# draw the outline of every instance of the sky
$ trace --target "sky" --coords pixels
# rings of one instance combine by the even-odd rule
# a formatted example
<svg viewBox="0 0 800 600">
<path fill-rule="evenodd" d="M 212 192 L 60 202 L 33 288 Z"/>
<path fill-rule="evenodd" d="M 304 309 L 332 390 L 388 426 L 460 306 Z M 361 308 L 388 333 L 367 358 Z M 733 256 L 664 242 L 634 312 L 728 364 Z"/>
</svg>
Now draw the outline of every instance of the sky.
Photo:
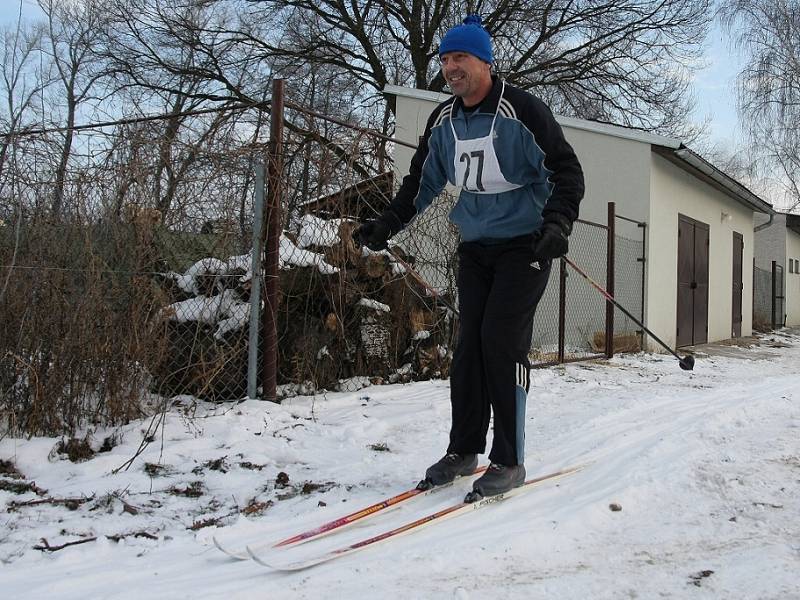
<svg viewBox="0 0 800 600">
<path fill-rule="evenodd" d="M 706 59 L 707 65 L 695 72 L 693 81 L 696 100 L 695 116 L 697 121 L 702 121 L 706 116 L 710 117 L 709 134 L 711 141 L 723 146 L 735 145 L 740 137 L 733 84 L 737 73 L 738 59 L 727 47 L 719 28 L 716 25 L 709 35 L 707 42 L 708 49 Z M 0 0 L 0 26 L 7 26 L 15 24 L 19 10 L 19 0 Z M 32 18 L 42 14 L 34 0 L 22 0 L 23 17 Z"/>
<path fill-rule="evenodd" d="M 715 25 L 709 34 L 707 41 L 706 67 L 697 71 L 693 81 L 696 100 L 696 117 L 701 121 L 705 116 L 710 116 L 710 137 L 715 141 L 722 144 L 734 142 L 741 137 L 735 102 L 735 79 L 740 67 L 740 59 L 738 53 L 730 51 L 719 27 Z"/>
</svg>

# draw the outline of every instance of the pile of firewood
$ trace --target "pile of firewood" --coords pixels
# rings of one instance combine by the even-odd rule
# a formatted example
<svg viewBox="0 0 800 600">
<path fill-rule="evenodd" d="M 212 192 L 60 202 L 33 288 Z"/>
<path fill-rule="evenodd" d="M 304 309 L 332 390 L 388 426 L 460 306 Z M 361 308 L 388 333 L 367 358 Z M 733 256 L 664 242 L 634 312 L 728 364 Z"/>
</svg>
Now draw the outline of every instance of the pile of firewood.
<svg viewBox="0 0 800 600">
<path fill-rule="evenodd" d="M 448 377 L 455 317 L 429 294 L 388 252 L 376 253 L 355 246 L 351 236 L 355 223 L 343 221 L 330 224 L 339 229 L 323 243 L 309 243 L 287 232 L 281 239 L 281 262 L 277 312 L 278 346 L 278 384 L 289 392 L 355 389 L 354 378 L 368 378 L 372 383 L 397 382 Z M 162 277 L 161 285 L 168 293 L 172 302 L 161 311 L 160 320 L 165 332 L 164 347 L 156 364 L 152 366 L 153 390 L 165 395 L 186 394 L 219 401 L 246 396 L 249 298 L 250 279 L 241 256 L 227 262 L 212 259 L 196 264 L 187 274 Z M 406 262 L 413 265 L 413 259 L 396 250 Z"/>
</svg>

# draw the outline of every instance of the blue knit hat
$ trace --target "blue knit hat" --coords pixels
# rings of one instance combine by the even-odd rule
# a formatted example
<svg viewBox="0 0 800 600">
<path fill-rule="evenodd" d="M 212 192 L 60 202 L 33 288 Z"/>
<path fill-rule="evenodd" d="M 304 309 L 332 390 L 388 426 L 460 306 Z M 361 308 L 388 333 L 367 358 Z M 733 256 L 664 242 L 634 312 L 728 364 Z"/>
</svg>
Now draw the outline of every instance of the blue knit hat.
<svg viewBox="0 0 800 600">
<path fill-rule="evenodd" d="M 492 42 L 488 33 L 483 27 L 481 17 L 477 15 L 470 15 L 464 19 L 463 24 L 455 26 L 448 30 L 442 38 L 439 49 L 439 56 L 452 52 L 459 51 L 469 53 L 486 62 L 491 64 L 493 60 Z"/>
</svg>

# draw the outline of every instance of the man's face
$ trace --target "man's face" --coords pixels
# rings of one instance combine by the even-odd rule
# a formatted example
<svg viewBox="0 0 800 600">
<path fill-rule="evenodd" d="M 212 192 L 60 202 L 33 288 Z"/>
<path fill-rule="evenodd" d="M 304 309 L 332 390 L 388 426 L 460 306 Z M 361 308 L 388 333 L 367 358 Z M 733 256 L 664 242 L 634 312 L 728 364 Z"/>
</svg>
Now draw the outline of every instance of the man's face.
<svg viewBox="0 0 800 600">
<path fill-rule="evenodd" d="M 477 98 L 477 102 L 483 99 L 487 85 L 491 86 L 491 68 L 489 64 L 469 53 L 457 51 L 444 54 L 440 58 L 441 69 L 445 79 L 454 95 L 461 97 L 468 106 L 475 103 L 469 101 Z"/>
</svg>

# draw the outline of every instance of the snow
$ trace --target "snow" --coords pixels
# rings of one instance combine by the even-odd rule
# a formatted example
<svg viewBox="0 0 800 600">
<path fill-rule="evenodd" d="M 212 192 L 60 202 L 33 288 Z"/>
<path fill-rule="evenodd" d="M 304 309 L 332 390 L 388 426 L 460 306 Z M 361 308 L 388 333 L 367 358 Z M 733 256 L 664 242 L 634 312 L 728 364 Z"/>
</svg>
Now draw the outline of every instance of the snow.
<svg viewBox="0 0 800 600">
<path fill-rule="evenodd" d="M 698 355 L 694 372 L 683 372 L 671 355 L 623 355 L 608 362 L 580 363 L 533 372 L 526 422 L 528 476 L 586 463 L 581 472 L 476 513 L 431 526 L 408 536 L 299 573 L 273 573 L 250 561 L 234 561 L 213 548 L 212 537 L 235 550 L 284 538 L 413 486 L 427 467 L 445 451 L 449 426 L 448 381 L 367 387 L 356 392 L 289 398 L 281 404 L 253 401 L 215 406 L 184 397 L 173 402 L 152 442 L 134 459 L 151 420 L 92 432 L 93 447 L 115 432 L 122 443 L 82 463 L 47 459 L 58 438 L 0 439 L 0 460 L 9 461 L 48 495 L 0 493 L 0 504 L 6 508 L 0 533 L 0 573 L 3 598 L 289 598 L 485 598 L 556 599 L 680 598 L 797 599 L 800 591 L 800 333 L 785 331 L 761 338 L 758 346 Z M 370 536 L 446 506 L 469 488 L 464 482 L 343 532 L 272 556 L 298 559 Z M 11 506 L 45 497 L 90 499 L 71 509 L 55 505 Z M 51 546 L 79 540 L 87 535 L 98 539 L 50 553 L 34 549 L 44 537 Z M 286 488 L 275 483 L 279 471 L 290 477 Z M 216 518 L 219 525 L 190 529 Z M 117 543 L 105 537 L 129 534 Z M 143 531 L 158 538 L 134 537 Z M 131 467 L 114 472 L 133 458 Z"/>
<path fill-rule="evenodd" d="M 289 239 L 282 236 L 279 242 L 279 268 L 283 269 L 293 266 L 317 266 L 318 270 L 323 274 L 332 274 L 337 273 L 339 269 L 327 263 L 322 255 L 306 250 L 302 249 L 297 246 Z"/>
<path fill-rule="evenodd" d="M 205 258 L 194 263 L 183 275 L 173 274 L 174 279 L 178 285 L 184 292 L 198 294 L 199 292 L 196 285 L 196 276 L 203 274 L 223 274 L 227 272 L 228 266 L 226 262 L 215 258 Z"/>
<path fill-rule="evenodd" d="M 180 322 L 195 321 L 210 324 L 218 323 L 214 334 L 215 338 L 220 339 L 228 332 L 243 328 L 249 323 L 250 305 L 240 300 L 234 290 L 225 290 L 220 294 L 209 297 L 201 296 L 174 303 L 162 310 L 163 315 L 168 319 Z"/>
<path fill-rule="evenodd" d="M 324 261 L 324 255 L 303 249 L 309 245 L 330 246 L 339 242 L 338 229 L 342 220 L 334 220 L 326 221 L 307 214 L 303 217 L 297 246 L 288 238 L 282 235 L 279 241 L 279 268 L 284 269 L 294 267 L 315 266 L 323 274 L 333 274 L 340 270 Z M 226 261 L 211 257 L 198 260 L 182 274 L 172 272 L 168 274 L 176 283 L 181 290 L 190 294 L 198 294 L 197 277 L 201 275 L 224 275 L 234 270 L 246 271 L 238 280 L 244 283 L 252 278 L 252 251 L 247 254 L 229 257 Z"/>
<path fill-rule="evenodd" d="M 319 246 L 333 246 L 340 243 L 339 228 L 344 219 L 333 219 L 327 220 L 311 215 L 302 215 L 300 222 L 300 230 L 297 237 L 297 243 L 299 247 L 304 248 L 314 245 Z"/>
<path fill-rule="evenodd" d="M 381 312 L 390 312 L 391 310 L 390 306 L 386 304 L 370 299 L 365 298 L 361 298 L 357 304 L 366 308 L 374 310 Z"/>
</svg>

